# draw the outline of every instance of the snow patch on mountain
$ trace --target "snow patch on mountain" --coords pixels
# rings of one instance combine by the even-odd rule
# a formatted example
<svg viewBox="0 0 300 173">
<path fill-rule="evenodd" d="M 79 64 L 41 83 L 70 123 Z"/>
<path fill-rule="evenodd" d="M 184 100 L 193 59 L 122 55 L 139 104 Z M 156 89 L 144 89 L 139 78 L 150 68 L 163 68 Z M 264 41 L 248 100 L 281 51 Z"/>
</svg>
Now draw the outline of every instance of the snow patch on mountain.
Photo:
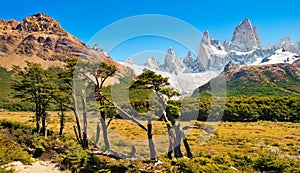
<svg viewBox="0 0 300 173">
<path fill-rule="evenodd" d="M 270 64 L 287 63 L 292 64 L 292 63 L 300 58 L 298 55 L 298 54 L 287 51 L 284 50 L 284 49 L 280 49 L 276 51 L 274 51 L 276 52 L 272 55 L 263 59 L 258 59 L 251 65 L 263 65 Z"/>
<path fill-rule="evenodd" d="M 177 73 L 177 74 L 164 71 L 161 71 L 156 69 L 152 69 L 148 67 L 136 65 L 137 64 L 131 64 L 127 62 L 119 62 L 120 64 L 128 67 L 134 70 L 136 75 L 138 75 L 142 73 L 147 70 L 151 70 L 157 73 L 162 75 L 164 77 L 168 77 L 171 85 L 175 89 L 182 94 L 187 94 L 192 92 L 197 88 L 202 85 L 203 85 L 208 82 L 209 82 L 209 80 L 219 75 L 219 72 L 213 71 L 208 71 L 200 73 L 181 73 L 183 72 Z"/>
</svg>

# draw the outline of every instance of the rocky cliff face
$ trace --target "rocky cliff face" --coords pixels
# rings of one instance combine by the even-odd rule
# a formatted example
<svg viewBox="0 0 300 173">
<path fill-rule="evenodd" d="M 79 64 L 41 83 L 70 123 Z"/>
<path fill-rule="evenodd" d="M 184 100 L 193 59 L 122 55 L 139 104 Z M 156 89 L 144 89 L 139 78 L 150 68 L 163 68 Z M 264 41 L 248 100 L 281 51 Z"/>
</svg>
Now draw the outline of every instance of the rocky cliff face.
<svg viewBox="0 0 300 173">
<path fill-rule="evenodd" d="M 159 62 L 153 57 L 149 58 L 145 64 L 143 65 L 147 68 L 148 68 L 152 69 L 176 74 L 184 72 L 186 68 L 183 62 L 183 60 L 176 55 L 173 48 L 171 46 L 167 51 L 164 63 L 162 64 Z"/>
<path fill-rule="evenodd" d="M 200 65 L 197 61 L 197 59 L 194 59 L 191 53 L 192 52 L 188 52 L 187 56 L 183 59 L 183 62 L 186 67 L 186 68 L 185 72 L 190 73 L 194 73 L 204 71 L 205 69 L 202 64 L 201 62 Z"/>
<path fill-rule="evenodd" d="M 262 49 L 263 47 L 263 45 L 259 36 L 258 31 L 256 25 L 253 29 L 253 32 L 256 40 L 257 46 L 258 48 Z"/>
<path fill-rule="evenodd" d="M 231 42 L 229 45 L 229 49 L 232 50 L 243 52 L 246 52 L 257 49 L 258 48 L 262 48 L 262 44 L 258 35 L 258 33 L 256 27 L 253 28 L 251 23 L 249 19 L 245 18 L 235 29 L 232 37 Z"/>
<path fill-rule="evenodd" d="M 166 71 L 170 73 L 174 73 L 177 74 L 184 71 L 185 69 L 185 65 L 184 65 L 182 60 L 176 55 L 173 48 L 171 47 L 170 47 L 167 52 L 164 64 L 161 66 L 160 67 L 161 70 Z"/>
<path fill-rule="evenodd" d="M 154 57 L 150 57 L 152 58 L 149 58 L 145 64 L 143 65 L 152 69 L 158 69 L 160 67 L 160 63 L 157 61 L 156 61 Z"/>
<path fill-rule="evenodd" d="M 11 56 L 16 56 L 14 57 L 23 56 L 25 60 L 27 58 L 31 59 L 35 58 L 39 58 L 46 61 L 54 61 L 58 56 L 63 57 L 62 61 L 67 58 L 83 56 L 87 59 L 87 55 L 85 55 L 88 49 L 86 45 L 79 40 L 62 29 L 59 23 L 52 18 L 47 16 L 43 13 L 38 14 L 27 17 L 20 22 L 14 21 L 0 21 L 0 39 L 1 49 L 0 56 L 4 57 Z M 36 59 L 40 62 L 42 60 Z"/>
<path fill-rule="evenodd" d="M 227 52 L 225 50 L 224 46 L 217 40 L 211 39 L 208 31 L 205 31 L 201 40 L 199 48 L 199 52 L 196 63 L 198 64 L 199 68 L 198 67 L 198 72 L 213 69 L 217 70 L 223 68 L 229 61 L 227 57 L 226 56 Z M 201 68 L 202 66 L 202 70 Z"/>
<path fill-rule="evenodd" d="M 15 29 L 19 31 L 28 32 L 42 32 L 48 34 L 53 34 L 61 36 L 65 36 L 69 34 L 68 33 L 62 29 L 62 28 L 58 22 L 52 18 L 48 16 L 47 16 L 43 13 L 39 13 L 25 18 L 17 25 Z"/>
<path fill-rule="evenodd" d="M 133 76 L 134 72 L 128 68 L 122 66 L 111 59 L 105 52 L 92 50 L 81 41 L 64 30 L 57 21 L 43 13 L 39 13 L 25 18 L 20 22 L 13 20 L 5 21 L 0 19 L 0 66 L 11 68 L 12 65 L 24 66 L 26 61 L 41 63 L 44 68 L 53 65 L 61 65 L 69 58 L 77 58 L 95 61 L 103 61 L 113 65 L 117 66 L 122 73 L 129 76 Z"/>
<path fill-rule="evenodd" d="M 197 61 L 199 61 L 196 63 L 202 64 L 205 69 L 206 69 L 210 66 L 211 52 L 211 47 L 209 33 L 208 31 L 205 31 L 201 40 L 199 48 L 199 52 Z"/>
<path fill-rule="evenodd" d="M 7 20 L 9 21 L 1 20 L 0 18 L 0 30 L 4 31 L 8 31 L 16 29 L 16 28 L 19 23 L 18 21 L 14 20 Z"/>
<path fill-rule="evenodd" d="M 285 51 L 289 51 L 293 53 L 298 53 L 296 54 L 300 55 L 300 43 L 299 41 L 295 43 L 293 43 L 290 37 L 286 37 L 282 39 L 281 38 L 280 42 L 272 46 L 271 45 L 271 49 L 275 50 L 282 49 Z"/>
</svg>

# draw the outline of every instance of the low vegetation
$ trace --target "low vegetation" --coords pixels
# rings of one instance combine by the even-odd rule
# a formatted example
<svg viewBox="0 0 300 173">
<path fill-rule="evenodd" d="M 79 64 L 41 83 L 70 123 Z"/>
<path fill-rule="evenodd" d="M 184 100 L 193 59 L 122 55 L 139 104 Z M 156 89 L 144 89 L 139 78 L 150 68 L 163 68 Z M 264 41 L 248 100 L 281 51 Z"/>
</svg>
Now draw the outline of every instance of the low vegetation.
<svg viewBox="0 0 300 173">
<path fill-rule="evenodd" d="M 300 137 L 299 132 L 300 125 L 297 123 L 292 123 L 261 121 L 248 123 L 238 122 L 224 122 L 220 123 L 214 135 L 207 141 L 203 141 L 208 133 L 199 129 L 193 129 L 187 133 L 187 137 L 194 152 L 194 159 L 183 158 L 177 159 L 168 159 L 166 148 L 163 147 L 168 143 L 159 143 L 159 136 L 167 131 L 163 122 L 157 122 L 152 125 L 157 129 L 154 133 L 154 139 L 157 139 L 157 149 L 159 153 L 158 159 L 163 163 L 157 164 L 148 160 L 149 151 L 147 145 L 143 146 L 137 147 L 137 151 L 140 156 L 139 159 L 124 159 L 118 160 L 105 156 L 95 155 L 89 150 L 84 150 L 77 142 L 73 133 L 71 124 L 75 122 L 74 117 L 71 113 L 68 113 L 69 124 L 66 127 L 66 133 L 63 137 L 59 136 L 59 128 L 55 126 L 59 121 L 59 117 L 56 112 L 50 113 L 52 118 L 49 124 L 49 135 L 46 139 L 33 133 L 34 125 L 33 117 L 35 113 L 15 113 L 3 112 L 1 115 L 0 126 L 1 130 L 0 147 L 1 153 L 9 153 L 0 156 L 1 165 L 15 161 L 21 161 L 25 164 L 29 164 L 37 159 L 44 160 L 51 160 L 60 165 L 62 169 L 83 172 L 111 171 L 112 172 L 134 172 L 147 171 L 152 172 L 156 171 L 167 172 L 236 172 L 236 170 L 248 172 L 256 172 L 270 170 L 277 172 L 299 172 L 300 165 L 299 154 Z M 114 120 L 111 125 L 110 128 L 128 140 L 120 141 L 120 136 L 111 135 L 112 148 L 118 150 L 129 148 L 131 144 L 129 139 L 136 140 L 146 140 L 145 133 L 140 133 L 132 134 L 132 129 L 136 129 L 136 126 L 129 121 L 123 120 Z M 203 124 L 206 122 L 195 122 L 194 123 Z"/>
</svg>

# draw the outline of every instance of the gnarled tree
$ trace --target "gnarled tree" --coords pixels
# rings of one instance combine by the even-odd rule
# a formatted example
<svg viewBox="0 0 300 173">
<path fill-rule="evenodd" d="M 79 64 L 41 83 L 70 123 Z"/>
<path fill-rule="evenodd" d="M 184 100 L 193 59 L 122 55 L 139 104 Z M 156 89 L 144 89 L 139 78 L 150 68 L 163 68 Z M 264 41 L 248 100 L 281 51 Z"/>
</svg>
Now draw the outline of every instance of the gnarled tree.
<svg viewBox="0 0 300 173">
<path fill-rule="evenodd" d="M 166 112 L 167 104 L 168 100 L 174 96 L 179 96 L 179 93 L 171 88 L 167 78 L 155 73 L 155 72 L 148 70 L 137 76 L 137 80 L 133 82 L 130 88 L 132 89 L 139 88 L 151 89 L 155 94 L 157 99 L 164 109 L 162 114 L 162 118 L 165 122 L 168 129 L 169 140 L 169 144 L 168 157 L 172 159 L 172 157 L 173 150 L 176 158 L 180 157 L 184 157 L 183 156 L 180 149 L 180 144 L 183 138 L 184 142 L 188 155 L 189 158 L 193 157 L 183 131 L 180 126 L 180 124 L 176 124 L 175 118 L 170 114 Z M 175 131 L 175 135 L 174 133 L 173 131 Z M 152 150 L 151 147 L 150 150 Z"/>
</svg>

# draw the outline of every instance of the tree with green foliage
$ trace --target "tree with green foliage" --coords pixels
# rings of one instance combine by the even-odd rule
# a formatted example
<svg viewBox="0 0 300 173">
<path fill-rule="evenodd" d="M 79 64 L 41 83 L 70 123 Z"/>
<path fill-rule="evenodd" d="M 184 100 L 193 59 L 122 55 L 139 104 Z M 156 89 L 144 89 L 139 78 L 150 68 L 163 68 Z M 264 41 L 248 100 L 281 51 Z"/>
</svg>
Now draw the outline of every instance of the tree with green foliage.
<svg viewBox="0 0 300 173">
<path fill-rule="evenodd" d="M 162 118 L 166 123 L 168 129 L 169 141 L 169 146 L 168 157 L 172 159 L 172 155 L 173 151 L 176 158 L 183 157 L 180 147 L 181 140 L 183 140 L 186 148 L 187 152 L 189 158 L 193 157 L 186 138 L 182 129 L 180 126 L 180 124 L 176 124 L 175 118 L 171 115 L 170 106 L 167 105 L 169 99 L 170 99 L 174 96 L 179 96 L 179 93 L 171 88 L 170 87 L 170 83 L 168 82 L 168 78 L 164 77 L 163 76 L 152 71 L 148 70 L 137 76 L 137 80 L 133 82 L 130 88 L 131 89 L 143 88 L 152 90 L 160 104 L 163 106 Z M 173 131 L 173 130 L 175 130 L 175 135 Z M 166 109 L 168 110 L 166 113 Z"/>
<path fill-rule="evenodd" d="M 29 62 L 27 64 L 23 69 L 17 66 L 13 67 L 14 74 L 12 77 L 12 87 L 16 92 L 15 96 L 20 98 L 25 101 L 29 101 L 35 103 L 35 113 L 36 129 L 39 134 L 42 129 L 42 133 L 46 138 L 47 134 L 47 124 L 46 122 L 48 114 L 46 112 L 50 104 L 53 100 L 53 93 L 58 91 L 57 85 L 52 82 L 53 76 L 49 71 L 42 68 L 40 64 Z M 42 126 L 39 124 L 42 123 Z"/>
<path fill-rule="evenodd" d="M 60 128 L 59 135 L 62 136 L 65 122 L 65 113 L 68 109 L 72 109 L 72 99 L 71 94 L 72 94 L 71 90 L 72 88 L 70 85 L 70 77 L 67 72 L 67 70 L 66 68 L 56 67 L 51 67 L 47 70 L 53 75 L 53 77 L 52 81 L 57 85 L 58 89 L 57 91 L 53 93 L 53 97 L 56 102 L 56 106 L 58 107 L 60 113 L 58 113 L 60 118 Z"/>
<path fill-rule="evenodd" d="M 61 87 L 61 93 L 58 94 L 58 100 L 60 101 L 65 101 L 66 98 L 65 95 L 71 95 L 71 98 L 69 98 L 70 103 L 70 105 L 68 101 L 66 105 L 65 102 L 64 102 L 64 106 L 72 110 L 74 113 L 76 121 L 76 125 L 74 125 L 74 130 L 76 138 L 78 142 L 81 146 L 84 149 L 88 148 L 88 138 L 86 133 L 83 133 L 88 131 L 87 130 L 87 126 L 82 127 L 80 120 L 80 113 L 79 111 L 77 97 L 76 92 L 78 92 L 78 90 L 76 87 L 76 83 L 79 79 L 78 78 L 74 78 L 75 74 L 78 77 L 82 77 L 81 72 L 77 70 L 78 71 L 76 71 L 78 60 L 77 58 L 70 58 L 72 59 L 68 59 L 64 68 L 62 71 L 62 73 L 58 73 L 59 78 L 60 77 L 59 81 L 63 84 Z M 82 132 L 83 129 L 84 132 Z M 81 106 L 84 107 L 86 106 Z"/>
</svg>

